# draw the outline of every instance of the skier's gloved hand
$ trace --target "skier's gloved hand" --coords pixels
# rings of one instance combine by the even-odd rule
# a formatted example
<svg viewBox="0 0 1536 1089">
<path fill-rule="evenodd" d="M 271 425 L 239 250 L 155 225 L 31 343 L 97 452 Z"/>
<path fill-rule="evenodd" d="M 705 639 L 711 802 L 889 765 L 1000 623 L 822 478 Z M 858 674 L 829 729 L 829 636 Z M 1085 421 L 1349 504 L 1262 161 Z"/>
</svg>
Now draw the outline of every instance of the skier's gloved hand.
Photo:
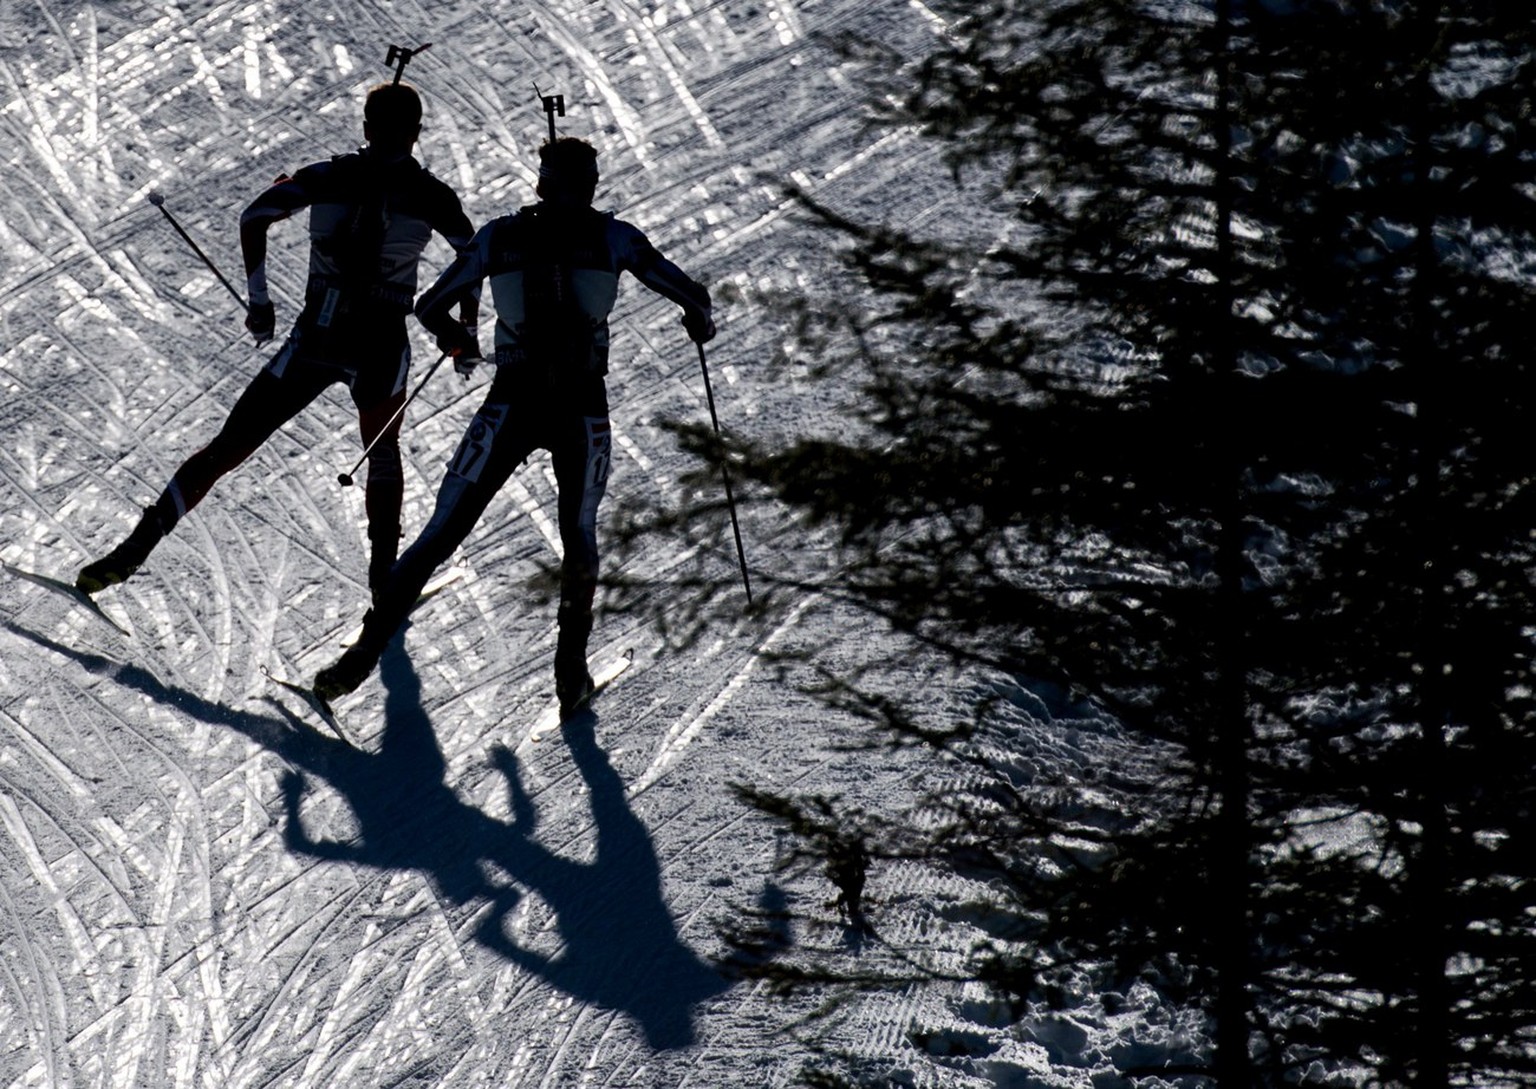
<svg viewBox="0 0 1536 1089">
<path fill-rule="evenodd" d="M 684 326 L 690 339 L 697 343 L 702 344 L 714 338 L 716 334 L 716 328 L 711 316 L 707 311 L 703 312 L 685 311 L 682 320 Z"/>
<path fill-rule="evenodd" d="M 485 361 L 479 349 L 477 327 L 473 324 L 463 324 L 453 331 L 438 337 L 438 348 L 453 358 L 455 372 L 467 380 L 471 375 L 478 364 Z"/>
<path fill-rule="evenodd" d="M 453 357 L 455 372 L 465 379 L 469 379 L 477 366 L 486 360 L 479 354 L 478 349 L 472 349 L 468 351 L 456 353 Z"/>
<path fill-rule="evenodd" d="M 257 346 L 263 345 L 272 339 L 275 329 L 275 310 L 273 304 L 269 301 L 262 303 L 250 303 L 244 326 L 253 336 Z"/>
</svg>

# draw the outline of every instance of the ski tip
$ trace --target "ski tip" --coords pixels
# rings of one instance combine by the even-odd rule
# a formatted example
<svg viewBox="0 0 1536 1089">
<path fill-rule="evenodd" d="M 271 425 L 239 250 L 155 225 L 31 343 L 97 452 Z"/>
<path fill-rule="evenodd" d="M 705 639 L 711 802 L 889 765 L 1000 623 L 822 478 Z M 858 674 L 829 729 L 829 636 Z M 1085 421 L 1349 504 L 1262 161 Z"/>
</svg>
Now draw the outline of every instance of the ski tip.
<svg viewBox="0 0 1536 1089">
<path fill-rule="evenodd" d="M 13 576 L 68 598 L 94 614 L 125 637 L 132 638 L 131 630 L 118 622 L 105 612 L 100 603 L 76 585 L 51 576 L 19 567 L 7 561 L 0 561 L 0 567 Z"/>
<path fill-rule="evenodd" d="M 342 728 L 339 718 L 328 701 L 324 699 L 310 686 L 278 676 L 264 663 L 259 666 L 264 676 L 273 683 L 295 694 L 308 704 L 337 738 L 354 749 L 359 747 L 352 737 Z"/>
</svg>

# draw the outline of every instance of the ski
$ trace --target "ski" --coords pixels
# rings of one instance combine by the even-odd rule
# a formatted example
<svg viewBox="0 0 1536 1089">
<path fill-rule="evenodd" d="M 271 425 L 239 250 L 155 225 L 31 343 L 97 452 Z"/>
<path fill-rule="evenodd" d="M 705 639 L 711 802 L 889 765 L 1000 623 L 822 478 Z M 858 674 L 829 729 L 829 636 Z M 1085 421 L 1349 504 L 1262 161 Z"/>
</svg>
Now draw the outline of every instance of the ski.
<svg viewBox="0 0 1536 1089">
<path fill-rule="evenodd" d="M 530 740 L 538 742 L 547 734 L 588 709 L 594 699 L 626 672 L 634 662 L 634 649 L 629 649 L 593 674 L 593 689 L 567 716 L 562 716 L 559 706 L 550 708 L 542 714 L 530 733 Z"/>
<path fill-rule="evenodd" d="M 131 637 L 131 632 L 109 616 L 93 598 L 77 587 L 54 577 L 18 567 L 7 562 L 0 561 L 0 566 L 14 576 L 42 587 L 68 599 L 90 611 L 125 637 Z"/>
<path fill-rule="evenodd" d="M 264 663 L 260 668 L 267 679 L 300 697 L 314 710 L 327 726 L 341 741 L 354 748 L 359 747 L 343 729 L 331 706 L 320 698 L 310 686 L 288 680 L 273 673 Z"/>
<path fill-rule="evenodd" d="M 413 610 L 421 606 L 439 594 L 445 589 L 463 577 L 468 571 L 462 567 L 452 567 L 429 581 L 423 588 L 412 607 Z M 363 629 L 361 623 L 344 636 L 340 643 L 343 648 L 350 648 L 360 639 Z"/>
</svg>

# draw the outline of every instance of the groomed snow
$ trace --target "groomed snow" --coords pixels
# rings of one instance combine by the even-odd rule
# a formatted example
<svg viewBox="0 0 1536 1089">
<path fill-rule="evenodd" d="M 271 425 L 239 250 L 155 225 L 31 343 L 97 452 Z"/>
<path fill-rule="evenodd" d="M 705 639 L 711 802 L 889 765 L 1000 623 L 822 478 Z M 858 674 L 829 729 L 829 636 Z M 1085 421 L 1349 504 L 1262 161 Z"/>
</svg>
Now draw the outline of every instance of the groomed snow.
<svg viewBox="0 0 1536 1089">
<path fill-rule="evenodd" d="M 131 581 L 100 596 L 128 637 L 58 595 L 6 576 L 0 587 L 0 1087 L 793 1086 L 809 1051 L 792 1022 L 815 1007 L 815 994 L 786 1002 L 719 973 L 720 927 L 742 908 L 790 903 L 827 924 L 791 937 L 853 957 L 820 873 L 779 873 L 779 834 L 727 790 L 732 782 L 837 795 L 870 809 L 902 807 L 944 771 L 921 756 L 849 751 L 862 729 L 801 696 L 763 653 L 816 648 L 823 664 L 882 659 L 884 644 L 821 595 L 781 595 L 769 616 L 720 623 L 683 651 L 637 614 L 600 615 L 593 661 L 635 648 L 637 664 L 602 698 L 594 722 L 535 741 L 530 732 L 550 703 L 554 610 L 528 583 L 557 558 L 548 461 L 525 466 L 454 561 L 465 574 L 420 611 L 377 675 L 337 708 L 360 748 L 339 743 L 309 709 L 262 673 L 306 679 L 333 656 L 366 607 L 361 489 L 336 484 L 360 452 L 349 402 L 338 387 L 214 490 Z M 931 218 L 947 198 L 909 183 L 916 137 L 861 126 L 855 82 L 817 36 L 859 30 L 912 54 L 945 28 L 918 0 L 765 0 L 758 2 L 311 0 L 0 0 L 0 560 L 65 577 L 118 541 L 183 458 L 209 437 L 267 353 L 251 346 L 237 306 L 146 199 L 152 191 L 238 284 L 237 213 L 274 176 L 358 143 L 361 93 L 383 77 L 386 47 L 432 45 L 408 71 L 428 100 L 421 159 L 458 190 L 476 224 L 527 201 L 544 123 L 533 88 L 567 96 L 562 130 L 598 144 L 606 173 L 598 204 L 619 209 L 723 300 L 710 365 L 726 425 L 761 435 L 828 423 L 820 391 L 760 366 L 784 339 L 755 293 L 796 285 L 822 263 L 777 186 L 789 177 L 849 212 Z M 1048 1019 L 1013 1028 L 970 991 L 871 994 L 838 1021 L 834 1037 L 917 1085 L 1087 1085 L 1114 1026 Z M 639 498 L 677 498 L 687 460 L 659 421 L 705 418 L 704 389 L 674 308 L 628 282 L 619 306 L 611 392 L 619 451 L 604 520 Z M 889 940 L 938 954 L 969 942 L 961 886 L 915 868 L 885 867 L 871 877 L 878 923 Z M 445 368 L 409 412 L 406 533 L 423 524 L 439 474 L 486 381 L 465 385 Z M 274 229 L 269 264 L 281 331 L 303 286 L 305 232 L 295 221 Z M 747 549 L 765 581 L 801 549 L 790 524 L 762 511 L 746 518 Z M 695 560 L 660 536 L 625 561 L 634 576 L 661 579 Z M 889 675 L 939 715 L 956 695 L 904 660 Z M 710 562 L 729 579 L 736 560 L 724 536 Z M 415 328 L 418 376 L 436 351 Z M 448 260 L 439 240 L 423 266 L 429 277 Z"/>
</svg>

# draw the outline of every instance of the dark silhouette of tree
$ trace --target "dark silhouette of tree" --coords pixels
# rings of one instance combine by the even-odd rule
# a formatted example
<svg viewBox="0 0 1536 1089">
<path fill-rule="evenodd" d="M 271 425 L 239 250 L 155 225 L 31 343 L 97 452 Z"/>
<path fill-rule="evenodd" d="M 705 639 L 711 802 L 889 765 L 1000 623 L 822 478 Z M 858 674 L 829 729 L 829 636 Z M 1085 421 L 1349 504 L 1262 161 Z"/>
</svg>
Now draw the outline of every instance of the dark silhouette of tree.
<svg viewBox="0 0 1536 1089">
<path fill-rule="evenodd" d="M 1335 468 L 1329 506 L 1348 512 L 1353 527 L 1325 541 L 1297 594 L 1312 610 L 1302 640 L 1283 652 L 1288 685 L 1267 693 L 1266 712 L 1309 746 L 1308 784 L 1327 777 L 1336 803 L 1372 828 L 1333 879 L 1348 906 L 1300 937 L 1326 948 L 1308 974 L 1292 972 L 1291 1005 L 1307 997 L 1330 1053 L 1357 1055 L 1388 1084 L 1530 1084 L 1532 1003 L 1529 867 L 1506 852 L 1512 841 L 1529 840 L 1531 800 L 1529 769 L 1533 746 L 1530 698 L 1530 453 L 1518 437 L 1530 412 L 1530 365 L 1521 329 L 1531 301 L 1527 278 L 1532 237 L 1531 28 L 1511 10 L 1495 4 L 1328 5 L 1319 10 L 1335 40 L 1373 43 L 1333 85 L 1300 81 L 1293 90 L 1311 147 L 1329 154 L 1331 185 L 1300 190 L 1284 261 L 1295 275 L 1297 304 L 1328 319 L 1309 323 L 1323 352 L 1386 372 L 1381 404 L 1395 416 L 1370 442 L 1357 434 L 1355 462 L 1370 473 Z M 1315 717 L 1305 722 L 1294 711 L 1299 698 Z M 1315 48 L 1292 33 L 1290 51 Z"/>
<path fill-rule="evenodd" d="M 971 729 L 939 730 L 851 677 L 826 691 L 900 737 L 941 742 L 985 785 L 924 800 L 949 816 L 940 827 L 863 824 L 817 800 L 746 793 L 798 834 L 810 854 L 856 839 L 872 865 L 909 857 L 987 878 L 998 940 L 976 950 L 967 969 L 1015 1005 L 1065 999 L 1069 977 L 1089 970 L 1107 992 L 1140 978 L 1210 1017 L 1210 1052 L 1159 1069 L 1235 1085 L 1361 1080 L 1426 1086 L 1536 1084 L 1532 830 L 1533 449 L 1526 326 L 1536 234 L 1536 25 L 1514 5 L 1376 0 L 1215 0 L 1197 6 L 1109 0 L 997 0 L 951 7 L 952 32 L 931 55 L 909 63 L 867 42 L 844 43 L 848 57 L 867 59 L 880 122 L 914 126 L 943 151 L 965 213 L 921 235 L 801 196 L 859 286 L 785 309 L 833 388 L 855 389 L 845 427 L 788 444 L 734 443 L 734 471 L 838 545 L 842 566 L 829 588 L 960 664 L 1050 686 L 1109 711 L 1155 759 L 1152 769 L 1019 781 L 988 747 L 985 706 Z M 779 983 L 881 981 L 832 959 L 762 962 Z M 708 458 L 722 452 L 707 434 L 682 432 Z"/>
</svg>

